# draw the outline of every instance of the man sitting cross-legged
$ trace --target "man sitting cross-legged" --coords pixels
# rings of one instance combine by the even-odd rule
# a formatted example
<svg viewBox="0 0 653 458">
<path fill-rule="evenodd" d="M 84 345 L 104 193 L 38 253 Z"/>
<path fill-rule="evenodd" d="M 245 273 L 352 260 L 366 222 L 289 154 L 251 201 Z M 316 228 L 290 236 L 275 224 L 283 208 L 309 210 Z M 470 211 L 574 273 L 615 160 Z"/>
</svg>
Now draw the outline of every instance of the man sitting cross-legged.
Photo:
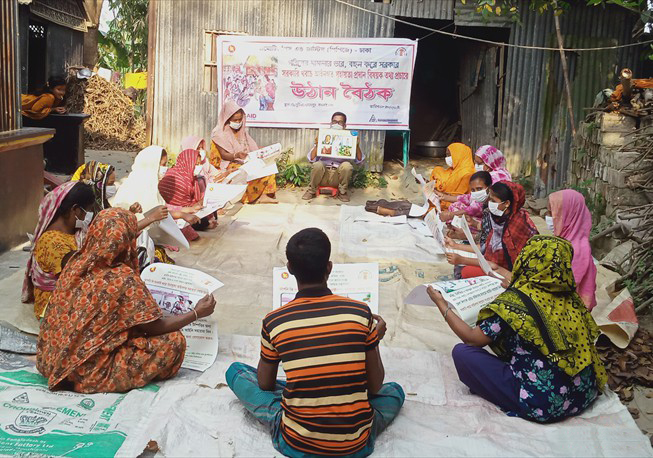
<svg viewBox="0 0 653 458">
<path fill-rule="evenodd" d="M 329 261 L 331 246 L 328 238 L 320 229 L 308 228 L 297 233 L 289 240 L 286 249 L 288 271 L 296 277 L 299 291 L 294 300 L 267 315 L 263 321 L 260 358 L 257 369 L 241 363 L 233 363 L 225 374 L 228 384 L 247 410 L 270 429 L 274 447 L 286 456 L 330 455 L 364 457 L 372 453 L 375 439 L 397 416 L 406 395 L 397 383 L 383 384 L 384 370 L 378 346 L 386 330 L 386 323 L 378 316 L 373 314 L 365 303 L 334 295 L 326 285 L 333 264 Z M 287 377 L 287 382 L 276 379 L 280 361 Z"/>
</svg>

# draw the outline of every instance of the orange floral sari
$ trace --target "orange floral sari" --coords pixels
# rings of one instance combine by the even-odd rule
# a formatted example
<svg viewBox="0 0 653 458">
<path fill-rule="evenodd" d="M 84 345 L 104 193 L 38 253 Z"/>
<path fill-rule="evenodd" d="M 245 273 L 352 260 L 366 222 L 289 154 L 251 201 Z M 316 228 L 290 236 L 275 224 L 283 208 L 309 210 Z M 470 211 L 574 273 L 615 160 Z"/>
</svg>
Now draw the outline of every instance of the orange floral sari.
<svg viewBox="0 0 653 458">
<path fill-rule="evenodd" d="M 37 351 L 37 369 L 47 378 L 50 389 L 59 388 L 62 382 L 72 382 L 74 391 L 85 393 L 106 392 L 122 392 L 141 387 L 154 380 L 170 378 L 179 371 L 185 352 L 185 338 L 179 331 L 153 337 L 147 336 L 136 329 L 140 325 L 154 321 L 162 316 L 162 312 L 139 276 L 136 243 L 138 230 L 136 217 L 125 209 L 113 208 L 99 213 L 91 225 L 82 249 L 73 256 L 59 278 L 41 325 Z"/>
</svg>

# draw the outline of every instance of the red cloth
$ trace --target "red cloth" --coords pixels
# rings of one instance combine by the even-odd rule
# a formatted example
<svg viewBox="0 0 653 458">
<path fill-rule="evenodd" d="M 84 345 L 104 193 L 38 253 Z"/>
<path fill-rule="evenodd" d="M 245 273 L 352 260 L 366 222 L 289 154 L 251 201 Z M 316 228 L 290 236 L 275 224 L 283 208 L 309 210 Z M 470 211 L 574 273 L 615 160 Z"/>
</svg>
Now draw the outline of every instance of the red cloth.
<svg viewBox="0 0 653 458">
<path fill-rule="evenodd" d="M 522 208 L 525 202 L 525 193 L 523 187 L 516 183 L 508 181 L 500 181 L 510 188 L 514 196 L 513 207 L 510 212 L 508 219 L 504 224 L 504 228 L 502 238 L 502 244 L 505 250 L 492 251 L 490 243 L 493 232 L 491 228 L 487 236 L 486 249 L 484 255 L 488 261 L 492 261 L 509 270 L 512 270 L 512 266 L 525 245 L 531 237 L 538 234 L 537 228 L 531 219 L 527 211 Z M 509 263 L 507 262 L 504 251 L 507 251 L 509 258 Z"/>
<path fill-rule="evenodd" d="M 160 181 L 158 187 L 161 195 L 167 204 L 184 207 L 192 206 L 203 200 L 203 193 L 200 187 L 199 182 L 194 175 L 194 170 L 199 152 L 190 148 L 181 152 L 177 158 L 176 164 L 166 172 L 165 176 Z"/>
<path fill-rule="evenodd" d="M 484 276 L 485 274 L 483 270 L 480 267 L 476 266 L 464 266 L 461 271 L 461 275 L 462 279 L 474 278 L 477 277 Z"/>
</svg>

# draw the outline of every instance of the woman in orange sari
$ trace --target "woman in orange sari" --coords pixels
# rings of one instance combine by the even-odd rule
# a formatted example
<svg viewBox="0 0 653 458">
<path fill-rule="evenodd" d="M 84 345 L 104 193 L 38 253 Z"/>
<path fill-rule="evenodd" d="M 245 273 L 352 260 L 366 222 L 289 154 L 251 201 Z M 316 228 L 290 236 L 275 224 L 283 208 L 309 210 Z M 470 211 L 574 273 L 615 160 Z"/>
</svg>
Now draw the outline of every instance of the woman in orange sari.
<svg viewBox="0 0 653 458">
<path fill-rule="evenodd" d="M 50 389 L 65 388 L 84 393 L 109 392 L 122 392 L 141 387 L 152 381 L 173 377 L 178 371 L 185 355 L 186 341 L 180 329 L 195 320 L 212 314 L 216 299 L 207 295 L 198 302 L 195 309 L 183 314 L 165 317 L 139 275 L 136 240 L 138 232 L 137 220 L 135 214 L 119 208 L 100 211 L 91 225 L 81 250 L 72 256 L 59 278 L 41 324 L 37 350 L 37 369 L 47 380 Z"/>
<path fill-rule="evenodd" d="M 66 81 L 64 77 L 54 76 L 49 78 L 47 83 L 41 88 L 28 94 L 21 94 L 21 114 L 26 117 L 36 120 L 43 119 L 53 112 L 57 114 L 64 114 L 66 109 L 62 102 L 66 92 Z"/>
<path fill-rule="evenodd" d="M 451 196 L 457 196 L 469 193 L 469 183 L 470 177 L 476 172 L 471 148 L 463 143 L 451 143 L 447 149 L 445 160 L 448 166 L 446 169 L 439 166 L 434 167 L 430 179 L 435 181 L 435 190 L 441 200 L 442 210 L 447 209 L 456 198 L 451 199 Z"/>
<path fill-rule="evenodd" d="M 249 152 L 259 149 L 257 144 L 249 134 L 246 125 L 246 114 L 234 101 L 227 101 L 221 111 L 218 122 L 211 135 L 210 163 L 218 169 L 226 168 L 230 173 L 242 166 Z M 246 192 L 243 198 L 243 203 L 277 203 L 276 196 L 276 175 L 269 175 L 249 182 Z"/>
</svg>

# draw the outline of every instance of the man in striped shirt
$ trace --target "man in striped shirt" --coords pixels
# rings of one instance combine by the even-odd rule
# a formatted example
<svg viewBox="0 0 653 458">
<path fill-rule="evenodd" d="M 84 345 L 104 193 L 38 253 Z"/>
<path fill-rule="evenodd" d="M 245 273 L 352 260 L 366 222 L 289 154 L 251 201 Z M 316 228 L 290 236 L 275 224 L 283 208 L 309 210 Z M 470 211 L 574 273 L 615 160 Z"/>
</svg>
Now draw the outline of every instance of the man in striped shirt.
<svg viewBox="0 0 653 458">
<path fill-rule="evenodd" d="M 335 295 L 327 288 L 327 280 L 333 264 L 329 261 L 331 248 L 328 237 L 319 229 L 311 228 L 300 231 L 289 240 L 286 249 L 288 271 L 296 277 L 299 291 L 294 300 L 267 315 L 263 321 L 260 360 L 257 369 L 241 363 L 233 363 L 225 375 L 229 386 L 252 414 L 270 429 L 274 447 L 286 456 L 301 457 L 310 455 L 363 457 L 373 453 L 375 437 L 393 421 L 403 404 L 405 396 L 401 387 L 395 383 L 383 384 L 384 370 L 378 347 L 387 327 L 381 316 L 373 315 L 365 303 Z M 287 382 L 276 379 L 279 362 L 286 373 Z"/>
</svg>

